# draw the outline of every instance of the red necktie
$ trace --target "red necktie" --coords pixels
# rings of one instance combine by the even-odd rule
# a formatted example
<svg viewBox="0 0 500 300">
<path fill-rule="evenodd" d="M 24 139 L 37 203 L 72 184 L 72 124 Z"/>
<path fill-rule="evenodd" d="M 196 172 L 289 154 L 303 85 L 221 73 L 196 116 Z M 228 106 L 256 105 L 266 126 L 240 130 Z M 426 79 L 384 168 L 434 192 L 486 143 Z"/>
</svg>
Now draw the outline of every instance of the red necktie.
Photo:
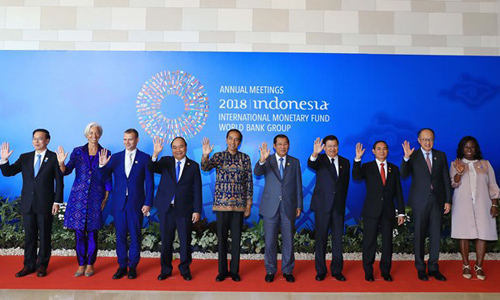
<svg viewBox="0 0 500 300">
<path fill-rule="evenodd" d="M 382 181 L 384 186 L 385 186 L 386 180 L 384 165 L 384 163 L 381 163 L 380 165 L 381 167 L 380 172 Z"/>
</svg>

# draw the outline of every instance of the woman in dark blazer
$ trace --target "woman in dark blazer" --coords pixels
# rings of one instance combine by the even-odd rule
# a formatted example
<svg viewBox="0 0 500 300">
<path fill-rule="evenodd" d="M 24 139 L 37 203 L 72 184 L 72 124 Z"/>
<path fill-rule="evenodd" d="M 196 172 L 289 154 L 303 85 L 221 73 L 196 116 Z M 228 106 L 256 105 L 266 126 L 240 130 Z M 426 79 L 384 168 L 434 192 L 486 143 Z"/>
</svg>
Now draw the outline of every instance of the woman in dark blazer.
<svg viewBox="0 0 500 300">
<path fill-rule="evenodd" d="M 88 277 L 93 275 L 94 271 L 93 266 L 96 260 L 97 252 L 98 230 L 102 228 L 103 224 L 102 216 L 101 212 L 108 198 L 108 193 L 112 188 L 111 177 L 101 178 L 98 173 L 99 163 L 99 153 L 102 148 L 98 142 L 102 134 L 102 128 L 99 124 L 92 122 L 87 125 L 85 129 L 84 134 L 88 141 L 84 146 L 76 147 L 71 154 L 68 164 L 64 163 L 68 153 L 65 153 L 63 148 L 59 146 L 58 155 L 59 166 L 64 175 L 70 175 L 75 168 L 75 179 L 71 190 L 65 215 L 64 225 L 66 228 L 75 230 L 76 250 L 79 266 L 75 274 L 75 278 L 84 275 Z M 108 156 L 112 154 L 108 150 Z"/>
</svg>

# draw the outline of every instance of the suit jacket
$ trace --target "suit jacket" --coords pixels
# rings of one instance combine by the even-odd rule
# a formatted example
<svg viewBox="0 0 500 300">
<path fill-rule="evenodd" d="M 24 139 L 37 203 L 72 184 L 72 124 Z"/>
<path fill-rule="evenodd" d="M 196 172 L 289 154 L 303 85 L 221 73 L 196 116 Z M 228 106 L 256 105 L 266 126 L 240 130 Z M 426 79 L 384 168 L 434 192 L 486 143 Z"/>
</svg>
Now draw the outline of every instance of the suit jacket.
<svg viewBox="0 0 500 300">
<path fill-rule="evenodd" d="M 99 170 L 104 177 L 109 177 L 113 172 L 114 178 L 113 196 L 111 208 L 115 211 L 124 211 L 126 202 L 126 192 L 128 188 L 128 205 L 132 207 L 134 211 L 140 212 L 143 205 L 152 206 L 154 193 L 154 177 L 152 172 L 148 169 L 149 155 L 137 149 L 134 161 L 128 178 L 126 175 L 125 168 L 125 150 L 113 155 L 108 163 Z"/>
<path fill-rule="evenodd" d="M 23 184 L 21 193 L 20 208 L 22 214 L 27 214 L 31 210 L 37 214 L 44 214 L 51 213 L 53 204 L 63 202 L 63 176 L 59 169 L 57 157 L 54 152 L 47 150 L 43 161 L 41 164 L 39 172 L 35 178 L 34 173 L 35 151 L 22 154 L 14 164 L 10 165 L 8 162 L 0 166 L 3 176 L 13 176 L 21 172 L 23 177 Z"/>
<path fill-rule="evenodd" d="M 289 155 L 286 156 L 286 165 L 283 171 L 283 179 L 281 179 L 276 155 L 274 155 L 268 157 L 263 165 L 257 162 L 254 169 L 254 174 L 258 176 L 265 175 L 265 185 L 263 194 L 260 203 L 259 213 L 263 216 L 271 218 L 275 215 L 279 207 L 280 201 L 283 203 L 287 217 L 291 220 L 295 220 L 297 208 L 303 209 L 302 173 L 299 160 Z"/>
<path fill-rule="evenodd" d="M 333 176 L 333 167 L 327 155 L 325 154 L 320 154 L 314 162 L 308 159 L 308 166 L 316 171 L 316 183 L 311 202 L 311 210 L 315 212 L 331 213 L 333 208 L 340 213 L 345 213 L 345 208 L 350 176 L 350 162 L 345 158 L 338 155 L 339 171 L 337 180 L 336 182 Z"/>
<path fill-rule="evenodd" d="M 445 153 L 434 149 L 432 149 L 432 174 L 429 172 L 428 167 L 421 149 L 416 149 L 412 154 L 407 162 L 403 159 L 401 166 L 401 175 L 403 178 L 411 175 L 412 179 L 409 196 L 409 205 L 414 208 L 422 208 L 426 205 L 431 189 L 431 183 L 433 188 L 433 193 L 441 206 L 444 207 L 444 203 L 451 203 L 452 190 L 447 161 Z"/>
<path fill-rule="evenodd" d="M 366 194 L 362 213 L 363 217 L 379 217 L 383 212 L 386 206 L 391 213 L 391 215 L 387 217 L 395 217 L 395 201 L 399 213 L 404 215 L 404 201 L 400 178 L 399 168 L 391 163 L 387 162 L 387 174 L 385 187 L 383 184 L 377 161 L 372 161 L 361 165 L 361 162 L 357 162 L 355 161 L 353 165 L 352 176 L 354 180 L 365 180 L 366 188 Z"/>
<path fill-rule="evenodd" d="M 149 158 L 148 166 L 149 170 L 155 173 L 161 174 L 161 177 L 156 196 L 154 200 L 154 205 L 160 213 L 167 213 L 171 206 L 171 201 L 175 195 L 175 201 L 176 213 L 182 216 L 190 217 L 193 212 L 201 213 L 202 209 L 202 193 L 201 176 L 199 164 L 192 160 L 186 157 L 186 161 L 179 182 L 176 182 L 176 165 L 175 158 L 171 156 L 164 156 L 158 161 L 154 162 Z"/>
</svg>

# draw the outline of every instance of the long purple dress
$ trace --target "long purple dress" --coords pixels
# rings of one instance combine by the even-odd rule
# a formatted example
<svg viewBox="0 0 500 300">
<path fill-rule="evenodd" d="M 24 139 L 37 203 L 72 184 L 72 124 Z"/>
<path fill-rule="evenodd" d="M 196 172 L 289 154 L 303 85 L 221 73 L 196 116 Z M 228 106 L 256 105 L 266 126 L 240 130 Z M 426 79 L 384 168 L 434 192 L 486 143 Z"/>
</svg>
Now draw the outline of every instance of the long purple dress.
<svg viewBox="0 0 500 300">
<path fill-rule="evenodd" d="M 92 157 L 89 155 L 88 144 L 80 147 L 76 147 L 71 154 L 64 175 L 68 175 L 72 173 L 73 169 L 76 169 L 75 179 L 69 197 L 65 215 L 64 226 L 70 229 L 92 231 L 101 229 L 103 225 L 101 210 L 101 204 L 106 191 L 111 191 L 112 187 L 111 178 L 101 179 L 98 175 L 99 161 L 98 154 Z M 102 147 L 98 145 L 98 153 L 101 151 Z M 108 156 L 112 154 L 108 150 Z"/>
</svg>

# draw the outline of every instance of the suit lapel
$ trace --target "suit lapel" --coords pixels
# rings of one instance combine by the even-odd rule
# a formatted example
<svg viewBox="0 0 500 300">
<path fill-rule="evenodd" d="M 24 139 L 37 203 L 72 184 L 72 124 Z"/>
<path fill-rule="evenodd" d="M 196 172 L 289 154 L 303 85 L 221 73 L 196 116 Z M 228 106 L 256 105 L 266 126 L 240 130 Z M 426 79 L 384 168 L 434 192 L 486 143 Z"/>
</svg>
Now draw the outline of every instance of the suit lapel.
<svg viewBox="0 0 500 300">
<path fill-rule="evenodd" d="M 179 179 L 179 183 L 180 182 L 184 179 L 186 174 L 187 174 L 188 171 L 191 166 L 191 160 L 186 157 L 186 160 L 183 168 L 182 173 Z"/>
<path fill-rule="evenodd" d="M 30 169 L 30 173 L 33 178 L 34 178 L 34 165 L 35 161 L 34 160 L 36 151 L 32 151 L 34 152 L 31 152 L 29 156 L 28 155 L 29 159 L 28 165 Z"/>
<path fill-rule="evenodd" d="M 291 163 L 289 157 L 288 157 L 286 161 L 285 168 L 284 167 L 283 182 L 287 176 L 290 172 L 291 167 Z"/>
<path fill-rule="evenodd" d="M 335 166 L 331 164 L 331 162 L 329 158 L 325 153 L 323 156 L 320 156 L 320 159 L 322 159 L 333 180 L 335 180 L 334 173 L 333 174 L 334 170 L 333 169 Z M 340 160 L 339 162 L 339 170 L 340 168 Z M 338 180 L 339 175 L 338 173 L 337 180 Z"/>
<path fill-rule="evenodd" d="M 168 168 L 170 174 L 174 182 L 177 182 L 176 175 L 176 160 L 172 155 Z"/>
<path fill-rule="evenodd" d="M 278 179 L 279 180 L 281 181 L 282 180 L 279 172 L 279 168 L 275 153 L 269 159 L 270 164 L 273 171 Z"/>
<path fill-rule="evenodd" d="M 40 168 L 38 174 L 40 174 L 49 160 L 51 159 L 51 153 L 48 149 L 47 152 L 46 152 L 44 157 L 40 163 L 41 163 Z"/>
</svg>

